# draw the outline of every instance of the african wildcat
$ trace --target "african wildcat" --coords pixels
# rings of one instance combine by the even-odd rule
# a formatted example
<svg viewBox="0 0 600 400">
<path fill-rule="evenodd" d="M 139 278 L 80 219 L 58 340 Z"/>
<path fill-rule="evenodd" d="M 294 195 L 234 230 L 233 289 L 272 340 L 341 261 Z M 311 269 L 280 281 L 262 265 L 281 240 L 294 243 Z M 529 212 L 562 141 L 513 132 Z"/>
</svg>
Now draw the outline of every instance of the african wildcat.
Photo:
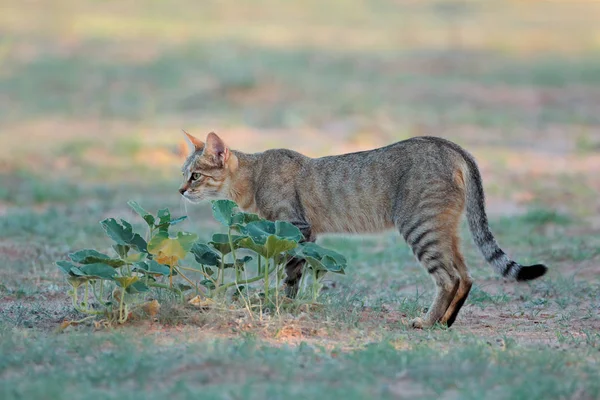
<svg viewBox="0 0 600 400">
<path fill-rule="evenodd" d="M 314 241 L 318 234 L 328 232 L 373 232 L 396 227 L 411 247 L 416 257 L 431 275 L 437 286 L 436 296 L 426 315 L 412 321 L 412 326 L 419 328 L 429 327 L 438 322 L 452 326 L 473 284 L 460 249 L 458 231 L 459 222 L 465 208 L 469 226 L 475 242 L 485 258 L 500 275 L 521 281 L 534 279 L 543 275 L 547 269 L 544 265 L 523 266 L 510 259 L 499 247 L 489 228 L 484 205 L 484 194 L 480 174 L 474 158 L 457 144 L 438 137 L 416 137 L 374 150 L 319 158 L 310 158 L 288 149 L 274 149 L 252 155 L 229 149 L 215 133 L 209 133 L 205 143 L 186 133 L 193 150 L 183 166 L 184 182 L 179 192 L 192 203 L 207 199 L 232 199 L 245 211 L 254 212 L 269 220 L 287 220 L 297 226 L 308 241 Z M 302 272 L 301 260 L 292 260 L 286 267 L 286 286 L 289 294 L 294 295 Z"/>
</svg>

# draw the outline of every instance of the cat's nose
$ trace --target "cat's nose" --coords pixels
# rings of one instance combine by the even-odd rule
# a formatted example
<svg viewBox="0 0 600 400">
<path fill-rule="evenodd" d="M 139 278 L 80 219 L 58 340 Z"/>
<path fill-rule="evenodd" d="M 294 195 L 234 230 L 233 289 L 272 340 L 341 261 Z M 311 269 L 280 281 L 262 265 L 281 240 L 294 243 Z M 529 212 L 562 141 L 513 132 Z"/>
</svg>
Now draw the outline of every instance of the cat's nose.
<svg viewBox="0 0 600 400">
<path fill-rule="evenodd" d="M 181 195 L 185 195 L 183 194 L 187 191 L 186 190 L 185 188 L 180 188 L 179 191 Z"/>
</svg>

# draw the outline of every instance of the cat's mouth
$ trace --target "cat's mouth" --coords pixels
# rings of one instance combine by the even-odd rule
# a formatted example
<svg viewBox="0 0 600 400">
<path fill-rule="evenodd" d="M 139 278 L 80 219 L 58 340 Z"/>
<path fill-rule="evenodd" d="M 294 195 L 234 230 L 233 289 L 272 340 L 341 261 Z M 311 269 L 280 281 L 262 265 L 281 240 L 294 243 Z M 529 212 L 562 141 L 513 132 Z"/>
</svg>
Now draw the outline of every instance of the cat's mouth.
<svg viewBox="0 0 600 400">
<path fill-rule="evenodd" d="M 182 195 L 185 199 L 191 203 L 195 204 L 199 203 L 204 200 L 217 200 L 225 198 L 217 191 L 206 190 L 201 193 L 195 192 L 191 192 L 187 191 Z"/>
<path fill-rule="evenodd" d="M 202 195 L 193 194 L 186 193 L 182 195 L 184 199 L 193 204 L 197 204 L 201 202 L 204 198 Z"/>
</svg>

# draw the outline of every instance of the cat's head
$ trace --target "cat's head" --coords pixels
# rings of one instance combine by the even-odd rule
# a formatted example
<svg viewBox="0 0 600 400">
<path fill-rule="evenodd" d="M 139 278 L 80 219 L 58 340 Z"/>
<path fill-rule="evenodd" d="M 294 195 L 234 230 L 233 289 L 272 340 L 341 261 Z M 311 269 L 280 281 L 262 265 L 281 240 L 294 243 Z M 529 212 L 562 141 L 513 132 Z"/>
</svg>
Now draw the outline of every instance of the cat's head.
<svg viewBox="0 0 600 400">
<path fill-rule="evenodd" d="M 212 132 L 208 134 L 205 143 L 184 131 L 190 146 L 191 153 L 182 166 L 183 182 L 179 191 L 184 198 L 193 203 L 197 203 L 202 200 L 227 199 L 231 182 L 231 174 L 236 166 L 236 158 L 227 147 L 221 138 Z"/>
</svg>

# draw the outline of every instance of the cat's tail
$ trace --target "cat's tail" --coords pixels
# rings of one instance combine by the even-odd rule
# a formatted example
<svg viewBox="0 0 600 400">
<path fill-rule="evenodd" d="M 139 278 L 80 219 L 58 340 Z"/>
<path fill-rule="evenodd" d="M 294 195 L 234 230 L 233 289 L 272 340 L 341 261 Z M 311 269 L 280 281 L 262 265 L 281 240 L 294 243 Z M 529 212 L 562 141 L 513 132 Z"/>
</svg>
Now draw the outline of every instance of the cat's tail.
<svg viewBox="0 0 600 400">
<path fill-rule="evenodd" d="M 489 227 L 488 221 L 485 209 L 485 199 L 481 176 L 475 160 L 470 154 L 463 150 L 461 152 L 467 164 L 467 175 L 465 180 L 466 188 L 466 211 L 468 223 L 471 232 L 475 243 L 480 250 L 487 262 L 492 265 L 496 272 L 505 277 L 511 277 L 519 281 L 533 280 L 545 274 L 547 270 L 547 266 L 540 264 L 525 266 L 520 264 L 510 259 L 506 253 L 500 248 Z"/>
</svg>

